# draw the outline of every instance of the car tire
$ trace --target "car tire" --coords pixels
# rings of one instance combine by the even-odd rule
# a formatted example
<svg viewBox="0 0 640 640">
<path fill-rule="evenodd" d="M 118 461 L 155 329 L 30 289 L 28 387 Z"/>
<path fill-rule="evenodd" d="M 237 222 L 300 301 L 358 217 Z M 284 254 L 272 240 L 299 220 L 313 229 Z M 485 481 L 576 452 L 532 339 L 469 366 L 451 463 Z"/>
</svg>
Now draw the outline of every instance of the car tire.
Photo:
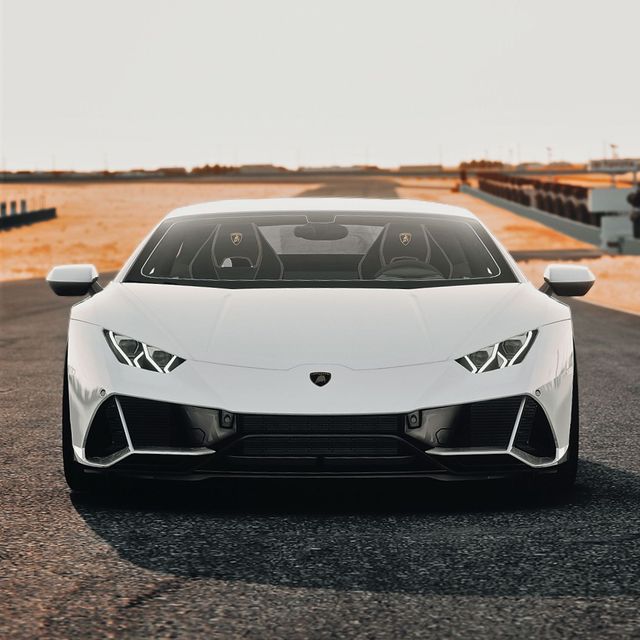
<svg viewBox="0 0 640 640">
<path fill-rule="evenodd" d="M 83 465 L 79 464 L 75 459 L 72 443 L 69 403 L 68 376 L 67 375 L 67 364 L 65 359 L 63 387 L 62 430 L 62 447 L 64 475 L 68 486 L 72 491 L 85 493 L 97 490 L 97 484 L 96 479 L 85 473 Z"/>
</svg>

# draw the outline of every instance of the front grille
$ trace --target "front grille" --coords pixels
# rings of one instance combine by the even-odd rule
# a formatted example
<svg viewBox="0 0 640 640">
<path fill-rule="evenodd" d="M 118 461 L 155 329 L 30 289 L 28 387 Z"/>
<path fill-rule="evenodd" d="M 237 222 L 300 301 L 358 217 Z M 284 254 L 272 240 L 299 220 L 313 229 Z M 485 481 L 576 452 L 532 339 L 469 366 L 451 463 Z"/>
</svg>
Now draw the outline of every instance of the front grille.
<svg viewBox="0 0 640 640">
<path fill-rule="evenodd" d="M 361 436 L 363 437 L 335 436 L 304 436 L 298 435 L 293 437 L 281 436 L 262 437 L 258 436 L 249 437 L 241 441 L 240 451 L 235 451 L 236 454 L 250 456 L 394 456 L 400 453 L 401 442 L 393 438 Z"/>
<path fill-rule="evenodd" d="M 496 400 L 471 404 L 471 412 L 469 436 L 471 443 L 467 446 L 507 446 L 510 439 L 521 403 L 521 397 L 518 396 Z"/>
<path fill-rule="evenodd" d="M 165 402 L 131 397 L 119 396 L 119 400 L 134 449 L 156 449 L 197 448 L 215 446 L 219 440 L 232 436 L 234 432 L 233 423 L 227 428 L 220 428 L 220 413 L 215 409 L 203 409 Z M 194 411 L 199 412 L 199 417 L 194 418 Z"/>
<path fill-rule="evenodd" d="M 504 449 L 508 446 L 522 400 L 521 395 L 500 399 L 473 403 L 466 406 L 462 418 L 455 427 L 447 446 L 452 447 L 487 447 Z"/>
<path fill-rule="evenodd" d="M 311 472 L 336 471 L 389 471 L 396 470 L 409 471 L 430 466 L 430 462 L 403 438 L 404 416 L 396 414 L 386 415 L 271 415 L 241 414 L 236 416 L 237 433 L 235 438 L 220 452 L 224 455 L 221 463 L 235 470 L 302 470 Z"/>
<path fill-rule="evenodd" d="M 129 397 L 119 397 L 127 426 L 134 448 L 160 447 L 164 448 L 186 446 L 184 437 L 180 428 L 177 412 L 178 407 L 172 404 Z"/>
<path fill-rule="evenodd" d="M 268 415 L 246 414 L 238 416 L 237 421 L 240 432 L 245 435 L 264 434 L 296 434 L 300 435 L 323 434 L 385 434 L 394 435 L 399 433 L 403 424 L 403 417 L 398 415 Z"/>
<path fill-rule="evenodd" d="M 353 457 L 364 456 L 395 456 L 403 452 L 403 444 L 397 437 L 402 431 L 403 415 L 272 415 L 245 414 L 236 416 L 239 439 L 237 447 L 233 451 L 234 455 L 275 457 L 290 456 L 298 457 L 339 456 Z"/>
</svg>

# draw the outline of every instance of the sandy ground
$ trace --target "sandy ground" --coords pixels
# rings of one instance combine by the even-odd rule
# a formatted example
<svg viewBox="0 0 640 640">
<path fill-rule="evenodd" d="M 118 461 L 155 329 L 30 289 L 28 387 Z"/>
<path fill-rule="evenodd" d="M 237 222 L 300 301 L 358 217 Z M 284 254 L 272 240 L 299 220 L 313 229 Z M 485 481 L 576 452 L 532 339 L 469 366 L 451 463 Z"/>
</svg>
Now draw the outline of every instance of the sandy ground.
<svg viewBox="0 0 640 640">
<path fill-rule="evenodd" d="M 112 271 L 120 268 L 125 260 L 155 224 L 170 210 L 179 206 L 203 201 L 232 198 L 291 197 L 317 185 L 280 183 L 276 184 L 167 182 L 163 183 L 141 182 L 137 183 L 120 183 L 0 185 L 0 200 L 16 200 L 26 198 L 30 207 L 55 206 L 59 212 L 57 219 L 0 232 L 0 280 L 6 280 L 44 276 L 53 265 L 62 263 L 93 262 L 100 271 Z"/>
<path fill-rule="evenodd" d="M 321 185 L 305 183 L 203 183 L 180 182 L 150 183 L 135 183 L 39 185 L 0 185 L 0 199 L 5 200 L 26 198 L 31 206 L 54 206 L 58 208 L 58 219 L 0 232 L 0 281 L 44 276 L 54 264 L 77 262 L 93 262 L 101 272 L 117 270 L 149 230 L 167 211 L 181 205 L 201 201 L 230 198 L 275 197 L 293 196 Z M 468 208 L 478 215 L 509 250 L 579 249 L 590 246 L 522 217 L 468 195 L 451 191 L 454 181 L 412 178 L 398 180 L 397 192 L 400 197 L 439 201 Z M 591 268 L 598 280 L 586 299 L 597 304 L 640 314 L 640 256 L 605 256 L 580 262 Z M 546 261 L 521 262 L 521 268 L 534 283 L 541 283 Z"/>
</svg>

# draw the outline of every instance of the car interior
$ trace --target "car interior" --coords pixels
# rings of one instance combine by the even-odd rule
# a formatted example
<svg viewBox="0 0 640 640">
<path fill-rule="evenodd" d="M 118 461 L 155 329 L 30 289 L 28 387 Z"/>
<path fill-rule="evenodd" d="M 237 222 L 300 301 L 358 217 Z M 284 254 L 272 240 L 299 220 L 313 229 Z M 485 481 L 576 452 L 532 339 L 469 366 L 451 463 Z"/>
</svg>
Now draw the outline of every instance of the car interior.
<svg viewBox="0 0 640 640">
<path fill-rule="evenodd" d="M 166 233 L 144 264 L 142 271 L 144 276 L 183 280 L 440 280 L 492 277 L 500 272 L 489 252 L 469 225 L 459 222 L 433 220 L 427 223 L 412 220 L 381 223 L 365 227 L 371 235 L 366 247 L 357 225 L 342 225 L 334 220 L 329 222 L 279 225 L 257 223 L 253 221 L 191 221 L 187 233 Z"/>
</svg>

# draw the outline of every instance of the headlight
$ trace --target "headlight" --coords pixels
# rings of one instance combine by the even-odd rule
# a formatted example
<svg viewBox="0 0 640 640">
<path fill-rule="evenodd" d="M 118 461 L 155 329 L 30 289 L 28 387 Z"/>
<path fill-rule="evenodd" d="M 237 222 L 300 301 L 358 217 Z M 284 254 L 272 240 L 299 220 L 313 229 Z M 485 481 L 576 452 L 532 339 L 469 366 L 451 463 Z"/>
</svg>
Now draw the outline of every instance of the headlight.
<svg viewBox="0 0 640 640">
<path fill-rule="evenodd" d="M 519 364 L 525 357 L 532 345 L 537 334 L 537 330 L 532 330 L 479 350 L 455 360 L 457 362 L 473 373 L 477 373 L 499 369 Z"/>
<path fill-rule="evenodd" d="M 165 351 L 149 345 L 135 339 L 123 335 L 117 334 L 112 331 L 104 330 L 104 334 L 108 344 L 119 362 L 131 366 L 157 372 L 168 373 L 184 362 L 184 359 Z"/>
</svg>

